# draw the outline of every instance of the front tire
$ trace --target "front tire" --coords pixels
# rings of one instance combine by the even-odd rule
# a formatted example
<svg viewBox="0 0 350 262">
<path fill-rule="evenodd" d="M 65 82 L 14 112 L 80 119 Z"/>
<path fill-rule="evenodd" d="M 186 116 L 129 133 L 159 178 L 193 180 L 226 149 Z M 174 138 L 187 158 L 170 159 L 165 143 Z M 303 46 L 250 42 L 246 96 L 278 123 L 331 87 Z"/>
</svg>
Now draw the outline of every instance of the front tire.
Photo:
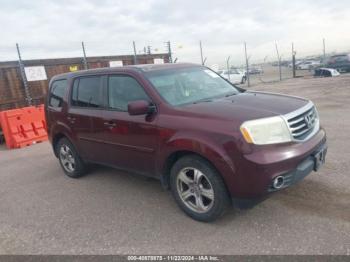
<svg viewBox="0 0 350 262">
<path fill-rule="evenodd" d="M 86 165 L 82 160 L 78 154 L 72 143 L 67 139 L 65 138 L 61 138 L 57 144 L 56 148 L 56 152 L 61 166 L 66 175 L 72 178 L 77 178 L 83 176 L 86 172 Z"/>
<path fill-rule="evenodd" d="M 175 163 L 171 170 L 170 179 L 171 190 L 176 201 L 179 206 L 187 215 L 196 220 L 206 222 L 213 221 L 223 215 L 230 203 L 230 199 L 224 183 L 220 175 L 210 163 L 204 159 L 196 155 L 189 155 L 181 158 Z"/>
</svg>

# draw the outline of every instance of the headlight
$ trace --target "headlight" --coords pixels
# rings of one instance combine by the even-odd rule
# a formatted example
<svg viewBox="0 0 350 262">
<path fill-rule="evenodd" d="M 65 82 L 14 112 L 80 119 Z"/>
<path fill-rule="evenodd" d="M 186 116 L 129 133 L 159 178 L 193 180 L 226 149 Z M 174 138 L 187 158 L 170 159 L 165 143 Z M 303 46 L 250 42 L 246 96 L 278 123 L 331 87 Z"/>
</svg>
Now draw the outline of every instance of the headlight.
<svg viewBox="0 0 350 262">
<path fill-rule="evenodd" d="M 290 132 L 288 127 L 283 118 L 279 116 L 275 116 L 277 117 L 273 117 L 247 121 L 242 124 L 240 128 L 243 136 L 248 143 L 253 143 L 258 145 L 271 144 L 279 143 L 288 142 L 292 140 Z"/>
</svg>

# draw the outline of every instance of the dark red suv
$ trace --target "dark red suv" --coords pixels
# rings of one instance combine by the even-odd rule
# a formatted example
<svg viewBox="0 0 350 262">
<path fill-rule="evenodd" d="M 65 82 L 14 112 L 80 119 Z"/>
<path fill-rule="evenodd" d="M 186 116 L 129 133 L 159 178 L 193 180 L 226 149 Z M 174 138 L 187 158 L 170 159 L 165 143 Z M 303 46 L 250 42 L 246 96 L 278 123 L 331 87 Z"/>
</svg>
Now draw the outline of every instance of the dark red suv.
<svg viewBox="0 0 350 262">
<path fill-rule="evenodd" d="M 325 160 L 326 148 L 326 133 L 320 126 L 317 110 L 311 101 L 301 98 L 268 93 L 246 91 L 233 85 L 208 68 L 192 64 L 165 64 L 163 65 L 146 65 L 90 70 L 64 74 L 56 76 L 51 80 L 46 105 L 46 116 L 49 136 L 54 151 L 66 175 L 75 178 L 81 176 L 87 171 L 88 163 L 96 163 L 119 168 L 159 179 L 164 186 L 171 189 L 175 199 L 183 211 L 193 218 L 202 221 L 212 221 L 222 214 L 231 203 L 244 204 L 249 200 L 261 199 L 270 193 L 290 186 L 321 166 Z"/>
</svg>

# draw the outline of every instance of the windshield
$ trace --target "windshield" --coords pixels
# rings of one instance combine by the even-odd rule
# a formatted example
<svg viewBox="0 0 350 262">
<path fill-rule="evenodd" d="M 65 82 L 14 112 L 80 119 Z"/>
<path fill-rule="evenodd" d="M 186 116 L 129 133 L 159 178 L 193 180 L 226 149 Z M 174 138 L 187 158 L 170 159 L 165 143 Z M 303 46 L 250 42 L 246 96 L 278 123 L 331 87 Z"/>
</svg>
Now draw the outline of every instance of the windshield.
<svg viewBox="0 0 350 262">
<path fill-rule="evenodd" d="M 216 98 L 223 97 L 227 95 L 233 95 L 239 93 L 238 89 L 220 77 L 219 75 L 208 69 L 203 67 L 194 67 L 192 68 L 174 69 L 149 72 L 145 73 L 146 76 L 150 81 L 161 96 L 170 104 L 176 106 L 203 101 L 207 101 Z"/>
</svg>

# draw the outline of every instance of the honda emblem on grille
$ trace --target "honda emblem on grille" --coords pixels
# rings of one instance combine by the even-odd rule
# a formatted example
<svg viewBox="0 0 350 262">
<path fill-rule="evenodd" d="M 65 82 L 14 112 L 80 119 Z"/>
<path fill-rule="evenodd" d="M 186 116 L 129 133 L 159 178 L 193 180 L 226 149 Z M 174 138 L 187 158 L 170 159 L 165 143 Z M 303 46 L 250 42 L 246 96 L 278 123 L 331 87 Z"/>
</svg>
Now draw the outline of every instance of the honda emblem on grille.
<svg viewBox="0 0 350 262">
<path fill-rule="evenodd" d="M 304 120 L 306 124 L 307 128 L 311 128 L 313 124 L 313 118 L 311 114 L 306 115 L 304 116 Z"/>
</svg>

